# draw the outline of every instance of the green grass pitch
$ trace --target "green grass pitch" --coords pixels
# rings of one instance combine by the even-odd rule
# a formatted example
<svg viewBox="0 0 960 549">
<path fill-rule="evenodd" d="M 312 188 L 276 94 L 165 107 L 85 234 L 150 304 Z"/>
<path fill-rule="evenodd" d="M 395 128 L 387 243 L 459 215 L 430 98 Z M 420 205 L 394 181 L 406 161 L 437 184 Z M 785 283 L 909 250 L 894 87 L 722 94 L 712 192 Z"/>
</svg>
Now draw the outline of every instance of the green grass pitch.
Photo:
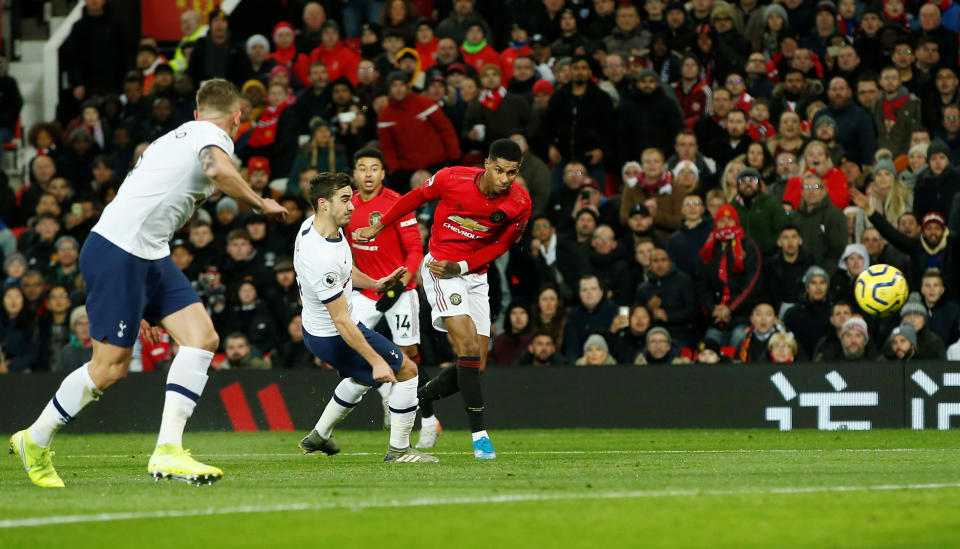
<svg viewBox="0 0 960 549">
<path fill-rule="evenodd" d="M 500 458 L 489 463 L 473 460 L 467 432 L 445 432 L 436 449 L 440 464 L 381 464 L 387 441 L 386 432 L 338 432 L 342 453 L 335 457 L 299 455 L 296 445 L 302 433 L 188 433 L 185 441 L 199 459 L 223 468 L 226 478 L 212 486 L 197 487 L 177 482 L 155 483 L 145 472 L 155 435 L 59 435 L 54 461 L 68 488 L 59 491 L 33 488 L 14 455 L 0 461 L 0 548 L 23 547 L 171 547 L 334 547 L 554 548 L 809 547 L 813 548 L 960 547 L 960 443 L 955 432 L 913 431 L 831 432 L 723 431 L 559 430 L 491 432 Z"/>
</svg>

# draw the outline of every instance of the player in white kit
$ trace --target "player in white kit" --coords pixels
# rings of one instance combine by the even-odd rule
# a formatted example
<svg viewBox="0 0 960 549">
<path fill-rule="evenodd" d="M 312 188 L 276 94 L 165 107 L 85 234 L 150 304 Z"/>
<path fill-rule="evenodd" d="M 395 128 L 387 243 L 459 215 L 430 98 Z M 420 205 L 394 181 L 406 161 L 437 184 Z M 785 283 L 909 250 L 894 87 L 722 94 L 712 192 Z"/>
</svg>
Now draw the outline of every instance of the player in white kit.
<svg viewBox="0 0 960 549">
<path fill-rule="evenodd" d="M 33 425 L 11 436 L 10 451 L 20 457 L 32 482 L 40 487 L 64 487 L 52 464 L 50 446 L 54 433 L 101 397 L 104 390 L 126 376 L 133 348 L 141 329 L 149 341 L 155 342 L 160 331 L 149 323 L 158 322 L 181 347 L 168 372 L 160 431 L 157 444 L 146 469 L 155 479 L 170 478 L 192 483 L 211 483 L 224 475 L 220 469 L 195 461 L 182 446 L 182 433 L 207 380 L 207 371 L 220 340 L 196 292 L 168 255 L 171 235 L 190 219 L 196 209 L 216 188 L 270 217 L 281 220 L 288 211 L 273 200 L 259 197 L 232 164 L 233 140 L 241 118 L 239 95 L 234 85 L 220 78 L 206 81 L 197 92 L 196 120 L 182 125 L 154 141 L 141 156 L 87 238 L 80 256 L 80 268 L 87 287 L 87 308 L 93 345 L 93 358 L 68 375 Z"/>
<path fill-rule="evenodd" d="M 391 341 L 351 318 L 353 288 L 382 290 L 393 286 L 407 271 L 402 265 L 385 277 L 375 280 L 354 267 L 351 251 L 342 229 L 349 224 L 353 210 L 351 180 L 348 175 L 325 172 L 314 177 L 310 183 L 309 196 L 316 213 L 303 222 L 295 242 L 294 263 L 303 306 L 302 317 L 304 343 L 313 354 L 336 369 L 343 379 L 325 408 L 313 431 L 301 440 L 300 447 L 306 454 L 319 451 L 331 456 L 340 450 L 332 435 L 333 427 L 347 415 L 370 388 L 386 383 L 394 383 L 388 402 L 391 417 L 390 442 L 384 461 L 398 463 L 439 461 L 436 457 L 421 453 L 410 446 L 409 437 L 418 409 L 417 387 L 418 373 L 416 364 Z"/>
</svg>

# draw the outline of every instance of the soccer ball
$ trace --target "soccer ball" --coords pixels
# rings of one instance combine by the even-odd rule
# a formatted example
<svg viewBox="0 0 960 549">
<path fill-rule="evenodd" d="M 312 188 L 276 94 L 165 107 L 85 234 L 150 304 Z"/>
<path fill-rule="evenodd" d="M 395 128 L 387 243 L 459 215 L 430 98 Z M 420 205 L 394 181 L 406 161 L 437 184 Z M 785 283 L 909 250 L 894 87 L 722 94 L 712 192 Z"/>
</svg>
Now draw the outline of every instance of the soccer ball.
<svg viewBox="0 0 960 549">
<path fill-rule="evenodd" d="M 899 310 L 908 298 L 909 290 L 905 277 L 898 268 L 885 264 L 871 265 L 857 277 L 854 292 L 856 301 L 863 311 L 874 315 L 886 316 Z"/>
</svg>

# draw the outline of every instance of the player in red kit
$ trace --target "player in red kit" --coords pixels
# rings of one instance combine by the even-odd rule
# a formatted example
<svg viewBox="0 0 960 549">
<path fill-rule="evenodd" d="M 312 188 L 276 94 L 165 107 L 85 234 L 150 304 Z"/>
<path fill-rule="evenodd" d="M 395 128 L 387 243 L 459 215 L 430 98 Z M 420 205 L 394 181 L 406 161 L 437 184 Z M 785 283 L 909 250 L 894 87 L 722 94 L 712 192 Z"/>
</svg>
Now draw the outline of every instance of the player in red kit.
<svg viewBox="0 0 960 549">
<path fill-rule="evenodd" d="M 352 197 L 354 211 L 346 232 L 356 268 L 366 275 L 379 279 L 395 270 L 398 265 L 406 266 L 407 272 L 395 286 L 380 293 L 371 289 L 355 290 L 352 297 L 354 319 L 372 330 L 385 316 L 394 341 L 403 353 L 419 365 L 418 345 L 420 341 L 419 303 L 413 274 L 419 269 L 423 255 L 416 218 L 410 213 L 366 244 L 353 241 L 351 232 L 374 223 L 400 199 L 401 195 L 383 186 L 385 164 L 381 151 L 369 147 L 354 154 L 354 182 L 357 188 Z M 422 409 L 422 431 L 416 448 L 433 448 L 440 425 L 430 405 Z M 393 384 L 382 384 L 379 389 L 384 409 L 384 426 L 390 427 L 388 400 Z M 421 385 L 427 382 L 430 377 L 419 367 Z"/>
<path fill-rule="evenodd" d="M 483 423 L 484 408 L 479 376 L 485 367 L 491 321 L 486 272 L 490 263 L 509 249 L 522 235 L 531 214 L 531 201 L 527 192 L 514 182 L 519 172 L 522 153 L 519 145 L 507 139 L 493 141 L 483 168 L 458 167 L 442 169 L 418 188 L 404 195 L 381 219 L 354 233 L 354 241 L 361 243 L 369 242 L 388 226 L 398 222 L 427 201 L 438 199 L 429 247 L 420 270 L 424 289 L 431 306 L 434 328 L 449 333 L 458 357 L 457 367 L 447 369 L 419 390 L 420 406 L 460 391 L 464 402 L 472 433 L 475 458 L 492 460 L 497 456 Z"/>
</svg>

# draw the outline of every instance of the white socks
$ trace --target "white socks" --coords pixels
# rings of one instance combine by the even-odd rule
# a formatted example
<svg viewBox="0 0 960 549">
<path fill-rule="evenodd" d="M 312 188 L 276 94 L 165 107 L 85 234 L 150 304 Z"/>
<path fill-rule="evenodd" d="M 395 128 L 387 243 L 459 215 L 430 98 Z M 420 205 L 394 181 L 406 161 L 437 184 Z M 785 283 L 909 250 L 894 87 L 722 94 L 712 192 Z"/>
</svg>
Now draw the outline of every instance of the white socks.
<svg viewBox="0 0 960 549">
<path fill-rule="evenodd" d="M 388 400 L 393 388 L 393 384 L 389 383 L 383 383 L 377 390 L 381 397 L 383 401 L 388 401 Z"/>
<path fill-rule="evenodd" d="M 414 423 L 418 406 L 417 389 L 418 380 L 416 376 L 408 380 L 395 383 L 389 398 L 389 405 L 391 421 L 390 446 L 400 449 L 404 449 L 411 445 L 409 435 Z"/>
<path fill-rule="evenodd" d="M 315 427 L 318 434 L 325 439 L 329 439 L 335 425 L 348 415 L 360 400 L 370 387 L 359 383 L 350 378 L 345 378 L 337 386 L 332 397 L 325 408 Z"/>
<path fill-rule="evenodd" d="M 186 422 L 192 413 L 208 379 L 207 372 L 214 353 L 203 349 L 181 346 L 171 365 L 167 378 L 165 401 L 157 444 L 169 444 L 182 445 L 182 437 Z"/>
<path fill-rule="evenodd" d="M 69 422 L 89 405 L 98 399 L 102 393 L 96 386 L 89 374 L 89 363 L 85 363 L 67 376 L 62 382 L 54 397 L 46 406 L 30 429 L 31 437 L 37 445 L 44 447 L 49 446 L 55 433 L 64 425 Z"/>
</svg>

